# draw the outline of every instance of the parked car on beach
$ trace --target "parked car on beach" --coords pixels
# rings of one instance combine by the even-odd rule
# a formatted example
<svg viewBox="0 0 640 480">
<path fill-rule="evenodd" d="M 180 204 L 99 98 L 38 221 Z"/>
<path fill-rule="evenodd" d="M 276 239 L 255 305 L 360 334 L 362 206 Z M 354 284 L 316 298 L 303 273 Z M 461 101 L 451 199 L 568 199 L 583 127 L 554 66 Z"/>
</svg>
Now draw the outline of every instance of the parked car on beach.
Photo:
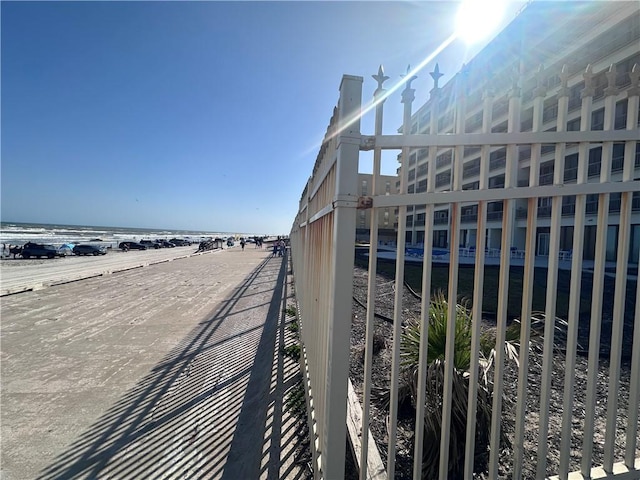
<svg viewBox="0 0 640 480">
<path fill-rule="evenodd" d="M 171 243 L 175 246 L 189 246 L 192 244 L 189 240 L 174 238 L 173 238 L 168 241 Z"/>
<path fill-rule="evenodd" d="M 81 245 L 75 245 L 72 250 L 75 255 L 106 255 L 107 251 L 106 247 L 102 246 L 87 244 Z"/>
<path fill-rule="evenodd" d="M 26 259 L 33 257 L 38 258 L 42 257 L 46 257 L 51 259 L 57 256 L 60 256 L 60 254 L 55 246 L 51 245 L 46 245 L 29 242 L 22 247 L 22 249 L 20 252 L 21 256 Z"/>
<path fill-rule="evenodd" d="M 120 243 L 118 247 L 123 250 L 145 250 L 148 248 L 144 245 L 136 242 L 130 241 L 123 241 L 125 242 L 120 242 Z"/>
<path fill-rule="evenodd" d="M 156 249 L 160 248 L 160 245 L 150 240 L 141 240 L 139 243 L 147 247 L 148 248 L 154 248 Z"/>
</svg>

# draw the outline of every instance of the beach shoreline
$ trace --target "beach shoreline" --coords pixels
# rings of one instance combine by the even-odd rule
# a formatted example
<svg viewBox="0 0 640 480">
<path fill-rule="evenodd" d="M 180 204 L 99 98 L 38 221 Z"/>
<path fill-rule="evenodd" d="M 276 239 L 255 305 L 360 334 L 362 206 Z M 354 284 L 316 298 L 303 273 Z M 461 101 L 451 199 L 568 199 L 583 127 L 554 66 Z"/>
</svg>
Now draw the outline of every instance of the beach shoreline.
<svg viewBox="0 0 640 480">
<path fill-rule="evenodd" d="M 41 259 L 3 258 L 0 262 L 0 296 L 4 296 L 97 276 L 108 275 L 113 273 L 202 254 L 207 254 L 224 251 L 220 249 L 198 252 L 198 244 L 189 246 L 139 251 L 132 250 L 125 252 L 118 249 L 110 249 L 106 255 L 100 256 L 79 256 L 71 255 L 49 259 Z"/>
</svg>

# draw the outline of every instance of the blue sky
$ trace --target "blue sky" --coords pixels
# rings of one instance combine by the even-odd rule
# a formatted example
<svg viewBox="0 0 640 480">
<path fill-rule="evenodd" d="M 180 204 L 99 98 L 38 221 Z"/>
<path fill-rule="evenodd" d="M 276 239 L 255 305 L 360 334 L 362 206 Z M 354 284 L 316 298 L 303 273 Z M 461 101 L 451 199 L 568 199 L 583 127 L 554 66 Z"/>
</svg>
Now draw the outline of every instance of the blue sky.
<svg viewBox="0 0 640 480">
<path fill-rule="evenodd" d="M 363 101 L 370 98 L 377 85 L 371 77 L 382 63 L 392 85 L 409 66 L 418 64 L 452 33 L 457 3 L 436 1 L 414 2 L 5 2 L 1 2 L 1 112 L 2 116 L 1 219 L 11 221 L 247 232 L 288 233 L 338 95 L 342 74 L 364 76 Z M 458 40 L 437 58 L 446 81 L 477 52 Z M 385 133 L 395 133 L 403 118 L 399 91 L 386 100 Z M 416 109 L 427 99 L 434 62 L 427 65 L 413 85 L 416 90 Z M 394 174 L 397 164 L 394 153 L 384 159 L 383 173 Z M 373 133 L 373 115 L 367 115 L 361 124 L 364 135 Z M 509 20 L 521 5 L 513 3 L 505 18 Z M 368 171 L 370 157 L 363 156 L 361 171 Z"/>
</svg>

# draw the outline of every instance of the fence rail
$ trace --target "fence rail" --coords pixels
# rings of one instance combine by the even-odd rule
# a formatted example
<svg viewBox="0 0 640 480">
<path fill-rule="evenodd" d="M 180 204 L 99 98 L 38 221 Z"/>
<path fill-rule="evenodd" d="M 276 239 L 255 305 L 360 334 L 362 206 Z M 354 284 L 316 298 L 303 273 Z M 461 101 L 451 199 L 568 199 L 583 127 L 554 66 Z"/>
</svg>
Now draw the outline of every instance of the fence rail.
<svg viewBox="0 0 640 480">
<path fill-rule="evenodd" d="M 553 93 L 538 87 L 533 100 L 533 115 L 529 132 L 520 132 L 521 99 L 519 87 L 512 87 L 506 107 L 495 103 L 490 91 L 484 92 L 480 133 L 465 133 L 465 95 L 455 105 L 455 133 L 438 134 L 440 91 L 436 83 L 432 91 L 429 134 L 411 134 L 412 78 L 407 78 L 402 97 L 404 105 L 403 135 L 381 135 L 385 77 L 381 70 L 375 78 L 376 132 L 366 137 L 359 132 L 363 78 L 344 75 L 340 95 L 311 176 L 303 192 L 290 237 L 308 393 L 309 418 L 316 478 L 343 478 L 349 377 L 356 209 L 371 208 L 364 373 L 359 402 L 362 408 L 359 465 L 370 464 L 368 456 L 372 381 L 372 363 L 379 250 L 377 208 L 396 208 L 397 245 L 404 245 L 408 230 L 407 209 L 414 206 L 425 212 L 421 283 L 422 299 L 419 311 L 408 313 L 404 307 L 402 281 L 396 281 L 392 335 L 387 438 L 375 440 L 386 449 L 385 474 L 363 467 L 360 478 L 396 478 L 400 383 L 408 368 L 401 360 L 402 341 L 410 316 L 416 317 L 420 335 L 419 357 L 413 367 L 415 416 L 412 451 L 413 478 L 424 477 L 425 417 L 433 414 L 431 406 L 437 404 L 441 429 L 437 431 L 439 447 L 436 468 L 439 478 L 473 478 L 475 457 L 486 448 L 488 478 L 497 478 L 507 473 L 510 478 L 640 478 L 638 419 L 640 399 L 640 286 L 632 225 L 640 224 L 636 203 L 640 190 L 640 170 L 636 161 L 639 126 L 640 69 L 634 67 L 626 90 L 617 89 L 615 68 L 607 73 L 610 84 L 604 91 L 604 124 L 595 132 L 591 127 L 593 106 L 592 71 L 584 72 L 580 131 L 564 131 L 570 106 L 565 69 Z M 446 305 L 457 305 L 462 250 L 473 249 L 473 281 L 468 366 L 456 365 L 458 308 L 447 309 L 445 345 L 439 362 L 429 361 L 430 299 L 434 256 L 442 258 L 442 250 L 435 251 L 431 232 L 446 224 L 449 248 L 446 254 L 448 283 Z M 396 195 L 374 190 L 365 199 L 358 195 L 358 152 L 374 150 L 374 178 L 379 176 L 382 149 L 401 149 L 400 190 Z M 495 341 L 489 371 L 481 343 L 485 336 L 481 325 L 489 250 L 498 256 Z M 508 301 L 515 287 L 511 279 L 515 262 L 522 268 L 520 327 L 517 338 L 508 338 Z M 540 391 L 534 408 L 530 402 L 531 362 L 536 320 L 542 320 Z M 409 194 L 409 154 L 426 148 L 426 192 Z M 539 288 L 533 278 L 540 261 L 538 219 L 543 219 L 545 232 L 544 313 L 536 317 L 533 304 Z M 500 452 L 504 445 L 503 400 L 507 386 L 514 395 L 514 429 L 508 433 L 512 449 L 508 460 Z M 463 190 L 465 147 L 479 154 L 479 189 Z M 583 329 L 588 330 L 586 385 L 576 386 L 578 344 Z M 446 191 L 437 191 L 436 158 L 448 149 L 453 159 Z M 518 346 L 517 386 L 504 385 L 510 342 Z M 557 97 L 557 131 L 543 131 L 545 99 Z M 564 184 L 565 159 L 569 145 L 578 147 L 577 172 L 571 183 Z M 613 143 L 624 144 L 622 175 L 612 176 Z M 602 148 L 599 179 L 589 175 L 590 146 Z M 507 115 L 507 132 L 491 133 L 493 112 L 502 107 Z M 628 101 L 626 130 L 615 130 L 616 101 Z M 395 249 L 395 279 L 405 279 L 405 248 Z M 543 182 L 540 170 L 544 153 L 553 155 L 553 178 Z M 427 396 L 435 367 L 441 369 L 442 383 L 437 399 Z M 562 198 L 572 197 L 570 217 L 572 239 L 561 238 L 568 214 Z M 560 390 L 552 382 L 558 358 L 564 362 L 564 379 Z M 564 319 L 558 320 L 557 292 L 566 292 L 567 310 Z M 495 167 L 504 172 L 504 184 L 491 189 L 489 177 Z M 597 416 L 598 390 L 606 389 L 606 416 Z M 453 404 L 460 401 L 459 381 L 466 386 L 464 419 Z M 551 403 L 562 404 L 561 422 L 550 421 Z M 477 426 L 480 408 L 489 408 L 490 425 Z M 603 371 L 603 344 L 608 358 L 607 383 L 603 386 L 598 373 Z M 524 174 L 519 162 L 519 147 L 531 152 Z M 607 244 L 616 244 L 616 263 L 607 262 Z M 491 150 L 505 149 L 499 165 L 491 162 Z M 448 205 L 447 217 L 434 217 L 434 206 Z M 562 258 L 570 264 L 570 276 L 558 275 Z M 584 412 L 573 412 L 578 394 L 584 401 Z M 559 464 L 548 465 L 550 449 L 559 454 Z M 587 289 L 591 304 L 587 318 L 582 308 Z M 457 441 L 464 444 L 461 458 L 451 452 Z M 488 204 L 502 202 L 502 211 L 487 212 Z M 573 441 L 577 422 L 585 440 Z M 476 446 L 478 435 L 486 435 L 488 446 Z M 462 206 L 477 205 L 472 214 L 462 214 Z M 533 472 L 524 463 L 531 457 L 536 459 Z M 595 228 L 595 236 L 585 241 L 587 228 Z M 453 436 L 462 421 L 463 438 Z M 483 396 L 487 385 L 491 393 L 488 405 Z M 591 285 L 583 284 L 584 271 L 588 271 Z M 492 238 L 488 230 L 499 221 Z M 588 242 L 592 259 L 585 260 Z M 597 212 L 589 207 L 597 197 Z M 486 383 L 481 373 L 492 372 Z"/>
</svg>

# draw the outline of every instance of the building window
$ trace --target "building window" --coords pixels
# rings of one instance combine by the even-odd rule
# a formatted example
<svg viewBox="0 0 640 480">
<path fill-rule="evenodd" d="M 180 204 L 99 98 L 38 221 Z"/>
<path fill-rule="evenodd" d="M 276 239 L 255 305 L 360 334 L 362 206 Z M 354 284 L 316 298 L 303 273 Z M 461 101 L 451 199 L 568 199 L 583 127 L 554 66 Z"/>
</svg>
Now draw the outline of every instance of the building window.
<svg viewBox="0 0 640 480">
<path fill-rule="evenodd" d="M 537 213 L 538 217 L 551 217 L 552 201 L 551 197 L 542 197 L 538 199 L 538 204 Z"/>
<path fill-rule="evenodd" d="M 554 162 L 546 162 L 543 164 L 541 164 L 540 168 L 539 185 L 549 185 L 553 184 L 554 168 Z"/>
<path fill-rule="evenodd" d="M 585 87 L 584 80 L 576 85 L 570 88 L 569 93 L 568 108 L 570 111 L 577 108 L 581 107 L 582 101 L 581 94 Z"/>
<path fill-rule="evenodd" d="M 592 130 L 603 130 L 604 124 L 604 108 L 602 108 L 593 112 L 592 113 Z"/>
<path fill-rule="evenodd" d="M 621 208 L 621 193 L 619 192 L 614 192 L 610 194 L 609 212 L 612 213 L 619 213 Z"/>
<path fill-rule="evenodd" d="M 446 185 L 450 185 L 451 177 L 451 171 L 447 171 L 436 175 L 436 187 L 440 187 Z"/>
<path fill-rule="evenodd" d="M 482 125 L 483 116 L 483 112 L 481 111 L 480 111 L 468 119 L 465 124 L 465 132 L 472 132 L 481 127 Z"/>
<path fill-rule="evenodd" d="M 601 165 L 602 147 L 598 147 L 590 150 L 589 153 L 588 176 L 595 176 L 600 175 Z"/>
<path fill-rule="evenodd" d="M 529 160 L 531 156 L 531 147 L 528 145 L 524 145 L 520 147 L 518 156 L 519 160 L 520 161 Z"/>
<path fill-rule="evenodd" d="M 566 130 L 569 131 L 580 131 L 581 118 L 579 117 L 575 119 L 567 122 Z"/>
<path fill-rule="evenodd" d="M 439 131 L 442 131 L 447 127 L 453 123 L 454 114 L 452 110 L 439 119 L 438 122 L 438 127 Z"/>
<path fill-rule="evenodd" d="M 553 144 L 549 145 L 542 145 L 541 150 L 541 155 L 543 155 L 556 152 L 555 151 L 555 145 Z"/>
<path fill-rule="evenodd" d="M 451 165 L 452 157 L 452 152 L 453 151 L 449 150 L 448 151 L 438 156 L 436 160 L 436 168 L 439 168 L 445 166 L 449 166 Z"/>
<path fill-rule="evenodd" d="M 619 130 L 626 129 L 627 116 L 628 106 L 628 100 L 627 99 L 616 103 L 615 114 L 614 129 Z"/>
<path fill-rule="evenodd" d="M 558 85 L 560 85 L 561 81 L 559 74 L 555 73 L 548 77 L 546 81 L 546 87 L 550 89 Z"/>
<path fill-rule="evenodd" d="M 477 205 L 462 207 L 461 212 L 461 222 L 473 222 L 477 221 L 478 207 Z"/>
<path fill-rule="evenodd" d="M 496 119 L 505 114 L 508 110 L 508 104 L 506 100 L 502 100 L 494 103 L 492 113 L 492 118 Z M 505 130 L 506 132 L 506 122 L 504 122 L 505 128 L 504 132 Z"/>
<path fill-rule="evenodd" d="M 565 158 L 565 163 L 564 182 L 569 181 L 578 179 L 577 178 L 578 162 L 578 153 L 569 155 Z"/>
<path fill-rule="evenodd" d="M 449 233 L 445 230 L 437 230 L 433 232 L 433 246 L 436 247 L 443 248 L 447 248 L 447 233 Z"/>
<path fill-rule="evenodd" d="M 558 114 L 558 107 L 556 99 L 553 98 L 546 102 L 543 111 L 543 122 L 548 122 L 556 119 Z"/>
<path fill-rule="evenodd" d="M 624 61 L 616 63 L 616 69 L 617 73 L 616 84 L 619 87 L 625 87 L 631 84 L 629 74 L 636 63 L 640 65 L 640 54 L 631 57 Z"/>
<path fill-rule="evenodd" d="M 623 170 L 624 160 L 624 156 L 625 144 L 618 143 L 613 145 L 612 160 L 612 172 L 621 171 Z"/>
<path fill-rule="evenodd" d="M 466 157 L 474 155 L 479 155 L 481 152 L 481 147 L 473 146 L 471 147 L 464 147 L 464 157 Z"/>
<path fill-rule="evenodd" d="M 503 174 L 492 177 L 489 178 L 489 188 L 492 189 L 499 188 L 503 188 L 505 184 L 505 176 L 506 175 Z"/>
<path fill-rule="evenodd" d="M 428 110 L 426 110 L 420 117 L 419 121 L 421 126 L 425 126 L 429 125 L 431 117 L 430 111 Z"/>
<path fill-rule="evenodd" d="M 596 214 L 598 211 L 598 203 L 599 195 L 597 194 L 588 194 L 587 196 L 586 207 L 586 213 L 589 214 Z"/>
<path fill-rule="evenodd" d="M 607 79 L 604 71 L 603 71 L 593 77 L 594 95 L 594 99 L 600 98 L 600 97 L 604 96 L 604 91 L 608 84 L 608 80 Z"/>
<path fill-rule="evenodd" d="M 480 170 L 480 159 L 478 158 L 467 162 L 463 166 L 463 178 L 468 178 L 479 174 Z"/>
<path fill-rule="evenodd" d="M 493 133 L 503 133 L 507 132 L 507 121 L 504 122 L 493 127 L 491 131 Z"/>
<path fill-rule="evenodd" d="M 575 215 L 575 207 L 576 197 L 574 196 L 565 196 L 563 197 L 562 198 L 562 215 Z"/>
<path fill-rule="evenodd" d="M 490 163 L 489 167 L 490 171 L 496 170 L 497 169 L 504 168 L 506 163 L 506 148 L 500 148 L 490 154 Z"/>
</svg>

